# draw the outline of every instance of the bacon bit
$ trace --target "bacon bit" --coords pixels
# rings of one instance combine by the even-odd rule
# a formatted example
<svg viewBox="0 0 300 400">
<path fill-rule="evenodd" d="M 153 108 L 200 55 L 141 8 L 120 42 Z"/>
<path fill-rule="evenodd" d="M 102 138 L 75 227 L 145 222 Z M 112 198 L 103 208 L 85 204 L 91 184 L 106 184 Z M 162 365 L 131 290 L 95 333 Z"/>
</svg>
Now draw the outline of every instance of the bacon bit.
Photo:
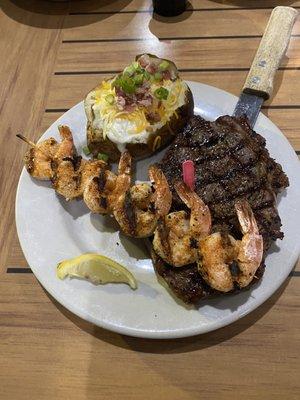
<svg viewBox="0 0 300 400">
<path fill-rule="evenodd" d="M 125 106 L 126 106 L 126 102 L 124 97 L 118 96 L 116 102 L 117 108 L 120 110 L 124 110 Z"/>
<path fill-rule="evenodd" d="M 149 56 L 145 54 L 139 58 L 138 61 L 140 64 L 142 68 L 144 68 L 148 65 L 150 60 L 149 61 Z"/>
<path fill-rule="evenodd" d="M 152 63 L 153 64 L 148 64 L 145 68 L 145 70 L 151 74 L 153 74 L 157 71 L 157 67 Z"/>
<path fill-rule="evenodd" d="M 134 111 L 136 107 L 135 105 L 125 105 L 124 110 L 124 111 L 129 112 L 129 113 Z"/>
<path fill-rule="evenodd" d="M 137 88 L 136 93 L 132 94 L 127 94 L 120 88 L 115 88 L 117 97 L 116 104 L 119 110 L 123 111 L 124 110 L 128 112 L 132 112 L 137 106 L 150 107 L 153 102 L 153 98 L 149 91 L 150 86 L 147 82 L 140 87 Z"/>
<path fill-rule="evenodd" d="M 151 123 L 160 122 L 161 120 L 160 114 L 157 112 L 151 112 L 147 113 L 147 120 Z"/>
<path fill-rule="evenodd" d="M 164 81 L 165 80 L 170 80 L 171 78 L 171 74 L 169 70 L 167 70 L 162 73 Z"/>
<path fill-rule="evenodd" d="M 148 96 L 142 99 L 137 101 L 137 104 L 145 107 L 149 107 L 153 104 L 152 103 L 153 100 L 151 96 Z"/>
<path fill-rule="evenodd" d="M 137 87 L 136 91 L 136 95 L 138 96 L 142 94 L 146 93 L 147 89 L 145 87 L 141 86 L 142 87 Z"/>
<path fill-rule="evenodd" d="M 182 163 L 183 179 L 184 183 L 192 190 L 196 189 L 195 188 L 195 169 L 194 164 L 192 160 L 187 160 Z"/>
</svg>

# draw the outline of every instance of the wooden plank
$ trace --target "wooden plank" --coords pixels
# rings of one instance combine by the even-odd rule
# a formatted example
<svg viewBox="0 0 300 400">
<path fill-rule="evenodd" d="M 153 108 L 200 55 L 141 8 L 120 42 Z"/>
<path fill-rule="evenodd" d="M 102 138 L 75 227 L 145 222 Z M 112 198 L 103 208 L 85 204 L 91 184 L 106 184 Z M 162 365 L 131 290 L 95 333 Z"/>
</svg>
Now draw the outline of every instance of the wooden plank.
<svg viewBox="0 0 300 400">
<path fill-rule="evenodd" d="M 0 73 L 1 83 L 1 94 L 0 103 L 1 115 L 6 117 L 1 119 L 0 124 L 1 135 L 0 140 L 1 155 L 0 162 L 0 186 L 1 194 L 0 205 L 2 212 L 0 224 L 0 240 L 1 246 L 0 263 L 1 269 L 5 266 L 7 256 L 10 251 L 10 244 L 15 232 L 13 227 L 14 213 L 14 198 L 22 162 L 22 156 L 26 146 L 15 138 L 16 132 L 21 132 L 32 138 L 38 129 L 45 106 L 46 96 L 55 58 L 60 40 L 60 29 L 64 15 L 48 15 L 27 11 L 8 1 L 3 1 L 0 16 L 1 24 L 0 49 L 1 57 L 4 62 Z M 45 5 L 47 11 L 51 10 L 50 5 Z M 20 19 L 27 23 L 19 24 Z M 13 18 L 6 17 L 12 15 Z"/>
<path fill-rule="evenodd" d="M 188 0 L 194 9 L 216 9 L 220 8 L 224 9 L 241 8 L 245 8 L 249 9 L 254 8 L 266 8 L 275 7 L 279 5 L 283 6 L 300 7 L 300 1 L 294 1 L 286 0 L 280 1 L 280 5 L 277 0 L 269 0 L 251 1 L 247 0 L 233 1 L 229 1 L 225 0 L 221 1 L 199 0 Z"/>
<path fill-rule="evenodd" d="M 70 5 L 70 12 L 73 13 L 119 12 L 123 13 L 130 12 L 152 10 L 152 0 L 134 0 L 129 2 L 125 0 L 118 0 L 113 2 L 107 1 L 92 0 L 84 2 L 80 0 L 78 1 L 72 1 Z M 274 0 L 267 0 L 251 2 L 247 0 L 243 0 L 236 2 L 227 2 L 221 1 L 219 2 L 207 0 L 190 0 L 189 2 L 188 9 L 198 10 L 209 9 L 219 9 L 230 10 L 234 8 L 268 8 L 278 6 L 278 1 Z M 286 0 L 280 2 L 280 5 L 294 6 L 299 7 L 300 5 L 300 1 L 292 1 Z"/>
<path fill-rule="evenodd" d="M 84 75 L 54 75 L 52 79 L 46 109 L 69 109 L 78 102 L 82 100 L 91 89 L 98 85 L 100 81 L 112 75 L 110 74 L 92 74 Z M 181 72 L 181 76 L 186 80 L 190 80 L 199 82 L 214 86 L 239 96 L 240 91 L 248 71 L 216 71 L 212 72 L 200 71 L 195 72 Z M 299 85 L 299 81 L 300 71 L 287 70 L 277 72 L 277 84 L 275 87 L 273 98 L 264 104 L 274 106 L 287 106 L 300 105 L 300 90 L 295 90 Z"/>
<path fill-rule="evenodd" d="M 27 261 L 26 261 L 21 248 L 20 245 L 18 238 L 17 233 L 15 226 L 13 228 L 13 238 L 10 242 L 10 251 L 6 260 L 6 263 L 4 267 L 3 272 L 7 272 L 7 268 L 25 268 L 29 267 Z"/>
<path fill-rule="evenodd" d="M 299 151 L 300 149 L 299 121 L 299 110 L 285 109 L 271 109 L 267 110 L 263 110 L 263 113 L 273 122 L 277 125 L 287 138 L 295 150 Z"/>
<path fill-rule="evenodd" d="M 172 23 L 165 23 L 164 18 L 158 18 L 153 19 L 151 13 L 128 14 L 69 15 L 65 20 L 64 25 L 64 40 L 126 39 L 151 38 L 155 37 L 162 38 L 187 37 L 244 36 L 262 35 L 265 28 L 271 12 L 269 9 L 249 10 L 242 10 L 234 9 L 226 13 L 226 18 L 224 18 L 224 11 L 221 10 L 196 12 L 192 13 L 186 18 L 179 16 L 172 19 Z M 293 34 L 300 34 L 300 19 L 295 23 Z M 118 29 L 114 28 L 118 25 Z"/>
<path fill-rule="evenodd" d="M 225 328 L 194 338 L 179 339 L 170 341 L 134 339 L 105 331 L 83 321 L 56 304 L 40 287 L 32 276 L 9 275 L 0 280 L 1 319 L 0 342 L 1 360 L 0 379 L 6 383 L 2 388 L 2 396 L 6 399 L 78 399 L 100 399 L 153 399 L 153 395 L 163 399 L 189 400 L 197 398 L 214 399 L 230 399 L 241 391 L 246 399 L 270 398 L 275 399 L 287 398 L 296 400 L 299 392 L 299 365 L 297 356 L 299 349 L 299 310 L 300 302 L 299 279 L 291 279 L 261 307 L 239 321 Z"/>
<path fill-rule="evenodd" d="M 47 112 L 43 114 L 42 122 L 41 123 L 39 132 L 40 132 L 41 135 L 43 133 L 64 113 L 60 111 L 61 112 Z M 51 92 L 51 90 L 49 93 L 50 96 Z"/>
<path fill-rule="evenodd" d="M 180 69 L 245 69 L 249 68 L 256 51 L 259 44 L 259 38 L 247 38 L 239 39 L 235 38 L 224 41 L 219 39 L 164 41 L 153 40 L 144 42 L 92 43 L 63 43 L 60 48 L 55 69 L 60 72 L 79 71 L 85 72 L 88 71 L 118 71 L 122 69 L 133 60 L 136 55 L 144 52 L 152 53 L 173 60 Z M 287 68 L 300 68 L 299 60 L 300 56 L 300 38 L 293 38 L 290 43 L 286 56 L 280 66 Z"/>
</svg>

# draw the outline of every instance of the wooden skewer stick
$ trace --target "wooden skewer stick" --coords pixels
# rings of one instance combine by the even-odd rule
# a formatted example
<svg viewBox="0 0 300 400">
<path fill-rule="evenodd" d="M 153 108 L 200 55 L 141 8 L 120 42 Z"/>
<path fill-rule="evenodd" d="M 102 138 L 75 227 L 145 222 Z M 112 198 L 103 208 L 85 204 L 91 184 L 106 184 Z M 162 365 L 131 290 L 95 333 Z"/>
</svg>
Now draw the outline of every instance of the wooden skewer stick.
<svg viewBox="0 0 300 400">
<path fill-rule="evenodd" d="M 32 147 L 36 147 L 36 144 L 28 139 L 24 136 L 21 134 L 17 134 L 16 136 L 25 142 Z"/>
</svg>

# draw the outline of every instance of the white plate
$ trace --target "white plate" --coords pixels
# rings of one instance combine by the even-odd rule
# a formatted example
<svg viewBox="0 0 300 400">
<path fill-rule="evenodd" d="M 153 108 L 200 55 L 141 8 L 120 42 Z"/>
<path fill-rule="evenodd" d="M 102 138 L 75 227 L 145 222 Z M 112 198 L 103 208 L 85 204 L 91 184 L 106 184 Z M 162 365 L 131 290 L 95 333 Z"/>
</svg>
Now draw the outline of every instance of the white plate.
<svg viewBox="0 0 300 400">
<path fill-rule="evenodd" d="M 267 146 L 272 156 L 281 163 L 290 180 L 290 185 L 286 192 L 280 196 L 278 208 L 283 224 L 284 240 L 278 241 L 266 259 L 267 268 L 263 278 L 259 284 L 249 291 L 204 302 L 197 308 L 188 308 L 176 301 L 165 288 L 158 283 L 150 260 L 142 241 L 134 240 L 119 234 L 116 223 L 110 218 L 90 214 L 82 201 L 73 201 L 68 203 L 56 195 L 50 184 L 33 180 L 24 169 L 21 174 L 16 199 L 16 221 L 19 238 L 24 254 L 36 277 L 49 293 L 65 307 L 82 318 L 107 329 L 127 335 L 151 338 L 167 338 L 184 337 L 211 331 L 233 322 L 252 311 L 270 297 L 284 281 L 293 267 L 299 254 L 300 212 L 300 175 L 298 158 L 287 140 L 277 127 L 264 115 L 260 114 L 255 129 L 267 139 Z M 132 291 L 127 285 L 112 285 L 94 286 L 87 281 L 71 280 L 60 281 L 56 277 L 56 266 L 61 260 L 76 256 L 86 252 L 99 252 L 116 260 L 127 267 L 136 276 L 139 285 L 138 290 Z M 230 94 L 213 87 L 193 82 L 188 82 L 193 93 L 195 102 L 195 111 L 211 121 L 220 115 L 231 114 L 238 98 Z M 44 139 L 50 136 L 58 137 L 57 125 L 62 124 L 69 125 L 73 133 L 76 146 L 79 150 L 85 143 L 85 128 L 86 120 L 81 102 L 66 113 L 49 128 L 41 138 Z M 147 167 L 154 159 L 139 161 L 137 179 L 145 180 Z M 162 153 L 154 158 L 161 159 Z"/>
</svg>

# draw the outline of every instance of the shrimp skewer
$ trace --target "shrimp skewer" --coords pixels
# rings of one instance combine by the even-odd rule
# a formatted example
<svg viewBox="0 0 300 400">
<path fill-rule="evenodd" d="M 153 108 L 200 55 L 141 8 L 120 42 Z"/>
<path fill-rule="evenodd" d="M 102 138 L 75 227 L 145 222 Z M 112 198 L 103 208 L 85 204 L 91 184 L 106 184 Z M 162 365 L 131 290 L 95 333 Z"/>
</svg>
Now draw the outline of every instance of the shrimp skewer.
<svg viewBox="0 0 300 400">
<path fill-rule="evenodd" d="M 196 262 L 198 255 L 199 240 L 210 233 L 211 227 L 211 217 L 209 209 L 195 192 L 182 182 L 175 183 L 177 193 L 190 210 L 190 216 L 184 211 L 173 212 L 164 217 L 159 220 L 157 228 L 154 235 L 153 246 L 156 253 L 169 264 L 175 267 L 179 267 Z"/>
<path fill-rule="evenodd" d="M 25 142 L 30 145 L 30 149 L 25 153 L 24 160 L 25 166 L 29 174 L 35 178 L 41 180 L 50 180 L 53 174 L 53 171 L 51 163 L 52 161 L 58 145 L 57 141 L 53 138 L 46 139 L 46 140 L 36 144 L 31 141 L 19 133 L 18 135 L 16 136 Z"/>
<path fill-rule="evenodd" d="M 145 183 L 131 186 L 131 157 L 129 152 L 124 152 L 120 158 L 118 176 L 106 168 L 107 164 L 101 160 L 86 161 L 76 154 L 72 134 L 69 128 L 65 126 L 60 126 L 59 130 L 62 140 L 60 144 L 53 138 L 35 144 L 21 135 L 17 135 L 32 147 L 26 156 L 28 161 L 26 165 L 28 172 L 34 177 L 40 179 L 49 179 L 57 193 L 69 200 L 83 196 L 84 202 L 92 212 L 102 214 L 114 214 L 124 232 L 129 235 L 139 237 L 145 237 L 151 235 L 155 229 L 158 217 L 169 211 L 172 198 L 167 182 L 162 172 L 155 167 L 149 167 L 149 175 L 155 188 L 153 193 L 150 185 Z"/>
<path fill-rule="evenodd" d="M 94 212 L 106 212 L 103 208 L 96 207 L 97 197 L 91 190 L 90 180 L 99 175 L 101 171 L 107 168 L 107 164 L 103 161 L 99 160 L 89 161 L 84 160 L 79 156 L 77 156 L 71 131 L 67 126 L 59 126 L 58 128 L 62 140 L 59 144 L 55 139 L 51 138 L 36 144 L 26 138 L 22 135 L 16 135 L 31 146 L 25 157 L 25 164 L 28 171 L 34 178 L 41 179 L 51 180 L 53 188 L 61 195 L 68 200 L 80 197 L 84 194 L 84 197 L 88 207 Z"/>
<path fill-rule="evenodd" d="M 24 157 L 25 167 L 30 175 L 37 179 L 44 180 L 51 180 L 54 174 L 55 169 L 62 160 L 67 157 L 73 158 L 76 154 L 74 146 L 72 134 L 70 130 L 67 126 L 59 126 L 58 128 L 62 140 L 60 144 L 52 137 L 36 144 L 31 141 L 19 133 L 17 137 L 29 144 L 30 148 Z"/>
<path fill-rule="evenodd" d="M 263 253 L 263 239 L 259 232 L 255 218 L 250 206 L 246 201 L 240 201 L 235 204 L 236 211 L 243 236 L 241 241 L 235 240 L 231 235 L 223 235 L 218 232 L 212 234 L 201 240 L 199 249 L 201 254 L 201 257 L 198 263 L 198 268 L 200 273 L 208 284 L 213 288 L 219 291 L 226 292 L 230 291 L 234 289 L 235 284 L 242 288 L 249 285 L 262 261 Z"/>
<path fill-rule="evenodd" d="M 159 218 L 168 213 L 171 206 L 172 196 L 166 178 L 160 169 L 155 166 L 150 166 L 148 171 L 152 186 L 144 183 L 135 185 L 131 187 L 131 156 L 127 150 L 121 156 L 119 166 L 118 175 L 116 182 L 115 190 L 112 195 L 113 209 L 113 215 L 119 224 L 121 229 L 126 235 L 139 238 L 148 237 L 152 235 L 156 227 Z"/>
</svg>

